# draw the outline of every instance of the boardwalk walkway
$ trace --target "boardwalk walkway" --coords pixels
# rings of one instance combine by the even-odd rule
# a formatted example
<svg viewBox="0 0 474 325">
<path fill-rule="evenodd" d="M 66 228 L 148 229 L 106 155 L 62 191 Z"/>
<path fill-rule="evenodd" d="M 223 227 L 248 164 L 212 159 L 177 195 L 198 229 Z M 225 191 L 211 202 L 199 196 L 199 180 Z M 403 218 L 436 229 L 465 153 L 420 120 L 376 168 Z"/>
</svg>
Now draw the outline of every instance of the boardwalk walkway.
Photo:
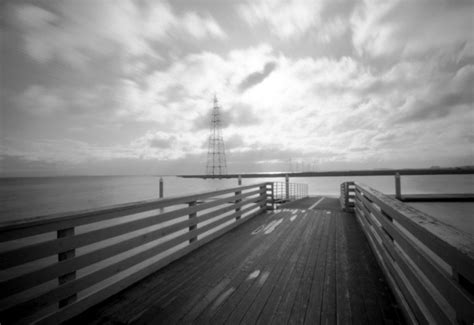
<svg viewBox="0 0 474 325">
<path fill-rule="evenodd" d="M 161 270 L 73 319 L 68 323 L 99 324 L 163 324 L 186 323 L 236 324 L 241 323 L 281 324 L 286 323 L 303 324 L 351 324 L 400 324 L 404 322 L 401 314 L 354 215 L 341 212 L 336 199 L 316 197 L 302 200 L 288 204 L 280 211 L 257 216 L 239 227 Z"/>
</svg>

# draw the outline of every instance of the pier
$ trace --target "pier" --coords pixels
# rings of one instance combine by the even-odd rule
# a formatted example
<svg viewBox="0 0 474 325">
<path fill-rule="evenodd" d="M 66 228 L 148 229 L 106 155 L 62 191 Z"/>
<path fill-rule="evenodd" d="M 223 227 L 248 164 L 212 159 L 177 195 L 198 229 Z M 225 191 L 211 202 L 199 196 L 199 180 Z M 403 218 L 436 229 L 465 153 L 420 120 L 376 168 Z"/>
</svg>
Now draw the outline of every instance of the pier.
<svg viewBox="0 0 474 325">
<path fill-rule="evenodd" d="M 159 199 L 79 212 L 40 217 L 0 224 L 0 320 L 1 324 L 22 323 L 56 324 L 63 322 L 74 324 L 130 323 L 135 324 L 209 323 L 216 324 L 290 323 L 301 324 L 345 324 L 358 323 L 389 324 L 419 323 L 426 324 L 471 324 L 474 319 L 474 241 L 472 236 L 442 223 L 398 200 L 360 183 L 344 182 L 339 198 L 319 196 L 302 198 L 276 205 L 275 183 L 261 183 L 205 193 Z"/>
</svg>

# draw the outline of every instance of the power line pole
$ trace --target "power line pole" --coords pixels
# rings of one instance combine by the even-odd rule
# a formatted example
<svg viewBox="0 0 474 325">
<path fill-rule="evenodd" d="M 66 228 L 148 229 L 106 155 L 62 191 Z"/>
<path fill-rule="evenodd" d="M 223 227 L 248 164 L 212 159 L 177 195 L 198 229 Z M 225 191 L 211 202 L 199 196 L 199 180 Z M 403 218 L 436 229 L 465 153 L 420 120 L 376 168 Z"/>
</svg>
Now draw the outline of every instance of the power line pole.
<svg viewBox="0 0 474 325">
<path fill-rule="evenodd" d="M 227 174 L 227 170 L 226 161 L 224 140 L 223 140 L 220 115 L 218 101 L 216 95 L 214 95 L 214 105 L 212 111 L 211 123 L 209 139 L 206 172 L 207 175 L 223 175 Z"/>
</svg>

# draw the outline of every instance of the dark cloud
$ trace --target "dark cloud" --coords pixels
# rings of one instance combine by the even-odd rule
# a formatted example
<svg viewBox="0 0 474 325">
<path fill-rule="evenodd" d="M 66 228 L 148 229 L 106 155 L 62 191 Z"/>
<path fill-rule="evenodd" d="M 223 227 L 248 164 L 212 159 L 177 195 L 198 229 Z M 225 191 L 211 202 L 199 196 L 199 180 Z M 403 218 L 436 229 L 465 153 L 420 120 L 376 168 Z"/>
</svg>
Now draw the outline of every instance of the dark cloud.
<svg viewBox="0 0 474 325">
<path fill-rule="evenodd" d="M 171 137 L 171 138 L 164 139 L 166 138 L 156 138 L 150 139 L 149 143 L 150 147 L 154 148 L 163 149 L 171 148 L 173 143 L 174 143 L 174 138 Z"/>
<path fill-rule="evenodd" d="M 36 160 L 29 159 L 23 156 L 19 155 L 9 155 L 5 154 L 0 156 L 0 176 L 5 177 L 29 176 L 48 175 L 63 175 L 63 166 L 59 163 Z"/>
<path fill-rule="evenodd" d="M 410 105 L 407 113 L 395 121 L 397 123 L 408 123 L 445 117 L 454 112 L 459 105 L 470 104 L 472 107 L 473 99 L 473 93 L 449 93 L 439 97 L 437 101 L 430 102 L 423 100 L 417 100 Z"/>
<path fill-rule="evenodd" d="M 227 150 L 229 150 L 243 147 L 245 144 L 241 136 L 237 134 L 234 134 L 225 140 L 225 145 Z"/>
<path fill-rule="evenodd" d="M 395 121 L 397 123 L 407 123 L 440 118 L 445 117 L 456 111 L 459 106 L 466 105 L 472 107 L 474 100 L 474 93 L 472 89 L 474 89 L 474 70 L 463 66 L 456 74 L 453 78 L 450 85 L 452 90 L 443 91 L 442 89 L 433 89 L 430 95 L 425 97 L 428 99 L 419 99 L 408 105 L 407 113 Z"/>
<path fill-rule="evenodd" d="M 261 118 L 254 112 L 250 106 L 246 104 L 239 103 L 234 105 L 229 109 L 224 109 L 220 111 L 221 116 L 221 125 L 223 129 L 231 125 L 238 126 L 248 126 L 258 124 L 261 122 Z M 201 115 L 197 117 L 194 121 L 194 129 L 196 130 L 209 129 L 211 124 L 211 109 L 207 114 Z"/>
<path fill-rule="evenodd" d="M 239 90 L 242 92 L 260 83 L 271 74 L 276 67 L 276 63 L 274 62 L 267 62 L 261 72 L 254 72 L 248 75 L 239 85 Z"/>
</svg>

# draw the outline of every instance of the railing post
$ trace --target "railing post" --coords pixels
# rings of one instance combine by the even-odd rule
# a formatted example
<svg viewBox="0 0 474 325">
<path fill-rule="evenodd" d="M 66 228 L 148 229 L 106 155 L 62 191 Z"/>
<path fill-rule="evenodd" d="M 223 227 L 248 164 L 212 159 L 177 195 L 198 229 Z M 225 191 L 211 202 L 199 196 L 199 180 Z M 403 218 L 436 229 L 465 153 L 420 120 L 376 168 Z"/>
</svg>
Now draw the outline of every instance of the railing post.
<svg viewBox="0 0 474 325">
<path fill-rule="evenodd" d="M 197 213 L 196 212 L 192 212 L 194 213 L 189 214 L 189 219 L 192 220 L 192 219 L 197 217 Z M 197 224 L 196 224 L 189 227 L 189 231 L 193 231 L 193 230 L 197 229 Z M 197 202 L 195 201 L 191 201 L 193 202 L 189 202 L 189 207 L 195 206 Z M 197 240 L 197 236 L 189 239 L 189 243 L 191 243 Z"/>
<path fill-rule="evenodd" d="M 274 183 L 272 183 L 274 182 L 270 183 L 271 187 L 271 204 L 272 210 L 273 212 L 275 210 L 274 201 L 275 203 L 274 196 L 275 198 L 274 193 Z"/>
<path fill-rule="evenodd" d="M 241 212 L 240 214 L 241 208 L 240 206 L 236 208 L 235 211 L 237 214 L 235 218 L 236 222 L 237 221 L 241 218 Z M 237 199 L 233 202 L 236 204 L 240 203 L 243 200 L 241 199 Z M 241 194 L 243 192 L 241 191 L 240 190 L 235 192 L 235 196 L 237 196 Z M 239 177 L 239 181 L 240 183 L 240 179 Z"/>
<path fill-rule="evenodd" d="M 260 197 L 262 197 L 262 195 L 265 200 L 261 203 L 260 208 L 266 207 L 264 208 L 266 208 L 267 201 L 266 184 L 260 186 Z"/>
<path fill-rule="evenodd" d="M 399 200 L 401 200 L 401 185 L 400 174 L 397 172 L 395 175 L 395 186 L 396 198 Z"/>
<path fill-rule="evenodd" d="M 159 184 L 159 198 L 163 198 L 164 191 L 163 190 L 163 179 L 164 178 L 160 177 Z"/>
<path fill-rule="evenodd" d="M 241 186 L 242 184 L 242 179 L 240 174 L 238 177 L 238 185 Z"/>
<path fill-rule="evenodd" d="M 285 184 L 286 196 L 286 200 L 289 200 L 290 198 L 289 180 L 289 178 L 288 173 L 287 175 L 286 173 L 285 180 Z"/>
<path fill-rule="evenodd" d="M 272 210 L 273 212 L 273 183 L 266 183 L 265 186 L 265 202 L 266 210 Z"/>
<path fill-rule="evenodd" d="M 76 279 L 76 271 L 72 271 L 74 272 L 67 273 L 63 275 L 58 277 L 58 284 L 61 285 Z M 75 249 L 71 249 L 63 252 L 58 252 L 58 260 L 59 262 L 67 260 L 75 257 Z M 58 308 L 62 308 L 76 301 L 77 299 L 77 294 L 75 293 L 63 299 L 58 301 Z M 57 239 L 72 236 L 74 236 L 75 231 L 74 227 L 70 228 L 62 229 L 57 231 Z"/>
</svg>

